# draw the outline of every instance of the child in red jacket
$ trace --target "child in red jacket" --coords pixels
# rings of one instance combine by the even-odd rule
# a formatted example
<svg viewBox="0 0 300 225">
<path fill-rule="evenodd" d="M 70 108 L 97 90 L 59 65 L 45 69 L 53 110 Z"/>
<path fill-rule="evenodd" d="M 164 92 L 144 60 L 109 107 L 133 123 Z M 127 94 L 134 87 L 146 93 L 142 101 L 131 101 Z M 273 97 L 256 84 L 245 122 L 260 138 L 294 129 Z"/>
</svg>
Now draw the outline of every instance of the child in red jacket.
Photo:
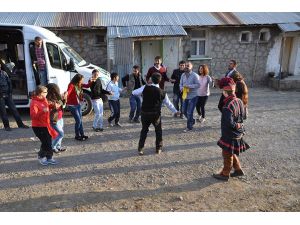
<svg viewBox="0 0 300 225">
<path fill-rule="evenodd" d="M 38 157 L 40 164 L 44 165 L 53 164 L 53 165 L 57 164 L 57 161 L 53 159 L 52 142 L 52 138 L 55 138 L 57 136 L 57 132 L 51 127 L 50 122 L 49 110 L 49 106 L 48 102 L 46 98 L 47 94 L 47 88 L 44 86 L 38 86 L 33 97 L 31 101 L 30 108 L 30 115 L 32 122 L 32 128 L 35 134 L 39 139 L 41 143 L 40 151 L 38 153 Z"/>
</svg>

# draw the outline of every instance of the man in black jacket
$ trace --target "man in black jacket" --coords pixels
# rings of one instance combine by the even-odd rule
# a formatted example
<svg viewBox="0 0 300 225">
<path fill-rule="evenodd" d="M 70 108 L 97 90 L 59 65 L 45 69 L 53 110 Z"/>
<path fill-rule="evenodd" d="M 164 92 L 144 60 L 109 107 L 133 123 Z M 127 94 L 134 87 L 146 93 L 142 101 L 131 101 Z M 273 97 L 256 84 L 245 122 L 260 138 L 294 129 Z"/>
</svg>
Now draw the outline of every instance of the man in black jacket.
<svg viewBox="0 0 300 225">
<path fill-rule="evenodd" d="M 101 81 L 99 77 L 99 71 L 95 69 L 95 70 L 92 71 L 92 79 L 93 83 L 92 83 L 90 88 L 91 90 L 91 97 L 94 110 L 94 117 L 93 126 L 93 130 L 97 132 L 102 131 L 103 131 L 103 96 L 106 94 L 112 94 L 112 93 L 105 90 L 103 90 Z"/>
<path fill-rule="evenodd" d="M 8 116 L 6 111 L 5 104 L 10 109 L 16 121 L 19 128 L 29 128 L 28 126 L 24 125 L 12 99 L 12 85 L 11 81 L 9 77 L 5 71 L 1 70 L 1 63 L 0 66 L 0 114 L 4 127 L 5 131 L 11 131 L 11 129 L 9 123 Z"/>
<path fill-rule="evenodd" d="M 161 117 L 161 109 L 162 103 L 171 108 L 173 113 L 180 114 L 175 108 L 164 91 L 159 87 L 159 83 L 161 80 L 161 74 L 157 73 L 153 73 L 151 77 L 152 84 L 147 85 L 140 87 L 142 88 L 137 89 L 132 92 L 133 95 L 143 95 L 143 100 L 141 110 L 141 116 L 142 128 L 139 141 L 138 148 L 139 155 L 144 155 L 143 150 L 145 141 L 149 130 L 149 127 L 152 123 L 155 128 L 156 138 L 156 153 L 159 154 L 161 153 L 163 144 L 162 136 Z"/>
<path fill-rule="evenodd" d="M 182 74 L 186 71 L 184 71 L 185 67 L 185 61 L 180 61 L 179 64 L 179 68 L 174 70 L 171 76 L 171 79 L 175 81 L 171 82 L 174 83 L 173 90 L 173 103 L 176 109 L 179 110 L 180 110 L 180 117 L 183 118 L 183 113 L 182 108 L 183 102 L 182 97 L 182 93 L 180 90 L 180 82 Z M 180 106 L 179 108 L 179 104 L 180 102 Z"/>
</svg>

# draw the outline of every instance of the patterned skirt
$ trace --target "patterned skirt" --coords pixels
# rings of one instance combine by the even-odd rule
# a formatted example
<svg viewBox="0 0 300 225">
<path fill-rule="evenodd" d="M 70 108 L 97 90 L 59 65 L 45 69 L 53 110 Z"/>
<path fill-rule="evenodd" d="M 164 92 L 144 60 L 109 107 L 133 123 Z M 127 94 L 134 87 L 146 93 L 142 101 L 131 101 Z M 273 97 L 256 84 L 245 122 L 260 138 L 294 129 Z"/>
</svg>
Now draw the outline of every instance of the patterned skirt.
<svg viewBox="0 0 300 225">
<path fill-rule="evenodd" d="M 234 139 L 229 138 L 221 137 L 217 144 L 218 144 L 218 146 L 229 153 L 239 155 L 240 153 L 245 151 L 251 147 L 242 139 L 244 138 Z"/>
</svg>

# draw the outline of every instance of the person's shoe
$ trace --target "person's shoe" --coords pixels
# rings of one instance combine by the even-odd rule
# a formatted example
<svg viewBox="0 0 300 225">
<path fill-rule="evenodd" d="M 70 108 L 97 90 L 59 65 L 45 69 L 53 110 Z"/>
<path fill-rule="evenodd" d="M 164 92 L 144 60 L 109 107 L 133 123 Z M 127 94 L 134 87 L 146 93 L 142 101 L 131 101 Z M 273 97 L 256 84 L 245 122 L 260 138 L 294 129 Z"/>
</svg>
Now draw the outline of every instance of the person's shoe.
<svg viewBox="0 0 300 225">
<path fill-rule="evenodd" d="M 82 141 L 83 141 L 83 138 L 80 136 L 75 136 L 75 140 Z"/>
<path fill-rule="evenodd" d="M 92 127 L 95 132 L 99 132 L 100 131 L 99 128 L 96 128 Z"/>
<path fill-rule="evenodd" d="M 133 122 L 136 123 L 140 123 L 140 120 L 138 119 L 134 119 Z"/>
<path fill-rule="evenodd" d="M 82 135 L 81 137 L 83 141 L 87 140 L 88 138 L 88 136 Z"/>
<path fill-rule="evenodd" d="M 47 158 L 45 157 L 41 158 L 39 158 L 39 163 L 44 166 L 47 166 L 48 164 Z"/>
<path fill-rule="evenodd" d="M 206 119 L 201 117 L 199 120 L 200 123 L 204 123 L 206 120 Z"/>
<path fill-rule="evenodd" d="M 30 127 L 24 124 L 21 125 L 17 127 L 20 127 L 18 128 L 28 129 Z"/>
<path fill-rule="evenodd" d="M 213 174 L 213 177 L 219 180 L 228 181 L 229 180 L 229 176 L 225 176 L 222 174 Z"/>
<path fill-rule="evenodd" d="M 196 119 L 200 122 L 201 122 L 202 116 L 203 115 L 199 115 L 198 119 Z"/>
<path fill-rule="evenodd" d="M 138 154 L 140 155 L 144 155 L 143 148 L 138 148 Z"/>
<path fill-rule="evenodd" d="M 55 165 L 58 163 L 57 161 L 52 158 L 51 159 L 47 159 L 48 164 Z"/>
<path fill-rule="evenodd" d="M 99 131 L 102 132 L 105 130 L 103 128 L 99 128 Z"/>
<path fill-rule="evenodd" d="M 52 149 L 53 152 L 57 154 L 60 154 L 60 151 L 57 149 Z"/>
<path fill-rule="evenodd" d="M 230 174 L 230 177 L 234 177 L 243 176 L 246 174 L 242 171 L 244 170 L 238 170 L 234 171 L 234 172 Z"/>
<path fill-rule="evenodd" d="M 13 130 L 9 127 L 5 127 L 5 129 L 4 127 L 5 131 L 9 131 Z"/>
<path fill-rule="evenodd" d="M 57 151 L 62 152 L 67 151 L 67 148 L 61 147 L 57 149 L 59 150 Z"/>
<path fill-rule="evenodd" d="M 160 154 L 162 152 L 162 148 L 158 148 L 160 149 L 156 149 L 156 154 Z"/>
<path fill-rule="evenodd" d="M 122 126 L 119 122 L 114 125 L 117 127 L 122 127 Z"/>
<path fill-rule="evenodd" d="M 192 131 L 192 129 L 189 129 L 187 128 L 182 131 L 185 133 Z"/>
</svg>

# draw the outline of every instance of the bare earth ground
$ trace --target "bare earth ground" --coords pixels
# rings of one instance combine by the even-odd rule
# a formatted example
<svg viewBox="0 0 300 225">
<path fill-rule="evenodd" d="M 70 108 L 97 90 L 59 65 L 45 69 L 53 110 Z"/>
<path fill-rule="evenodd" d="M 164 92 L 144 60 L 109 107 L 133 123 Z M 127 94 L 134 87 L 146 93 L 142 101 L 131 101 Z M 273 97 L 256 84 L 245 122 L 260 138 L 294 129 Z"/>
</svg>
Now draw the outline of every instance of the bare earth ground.
<svg viewBox="0 0 300 225">
<path fill-rule="evenodd" d="M 172 117 L 169 111 L 164 107 L 162 111 L 164 147 L 162 154 L 156 156 L 154 149 L 154 128 L 150 130 L 146 143 L 145 156 L 137 156 L 137 145 L 141 125 L 127 123 L 129 108 L 128 99 L 122 98 L 121 121 L 123 128 L 107 128 L 107 119 L 104 120 L 106 128 L 102 134 L 91 131 L 93 114 L 83 118 L 86 134 L 91 137 L 85 142 L 74 141 L 74 119 L 70 116 L 65 116 L 65 128 L 66 136 L 63 142 L 69 150 L 56 157 L 60 165 L 43 167 L 38 163 L 37 154 L 40 143 L 34 137 L 33 130 L 15 129 L 11 132 L 0 131 L 0 211 L 300 211 L 299 167 L 300 163 L 299 147 L 300 143 L 300 92 L 278 92 L 265 88 L 250 89 L 250 116 L 246 124 L 247 134 L 245 138 L 252 147 L 248 152 L 241 154 L 241 162 L 247 175 L 241 178 L 234 178 L 227 182 L 220 182 L 211 177 L 212 173 L 218 171 L 222 165 L 221 150 L 216 144 L 220 134 L 220 114 L 216 106 L 221 93 L 214 89 L 208 100 L 207 109 L 207 120 L 204 125 L 196 124 L 193 132 L 186 134 L 182 132 L 187 121 Z M 30 124 L 28 109 L 22 112 L 25 123 Z M 11 122 L 12 127 L 16 127 L 15 122 Z M 106 109 L 105 119 L 109 114 Z"/>
</svg>

